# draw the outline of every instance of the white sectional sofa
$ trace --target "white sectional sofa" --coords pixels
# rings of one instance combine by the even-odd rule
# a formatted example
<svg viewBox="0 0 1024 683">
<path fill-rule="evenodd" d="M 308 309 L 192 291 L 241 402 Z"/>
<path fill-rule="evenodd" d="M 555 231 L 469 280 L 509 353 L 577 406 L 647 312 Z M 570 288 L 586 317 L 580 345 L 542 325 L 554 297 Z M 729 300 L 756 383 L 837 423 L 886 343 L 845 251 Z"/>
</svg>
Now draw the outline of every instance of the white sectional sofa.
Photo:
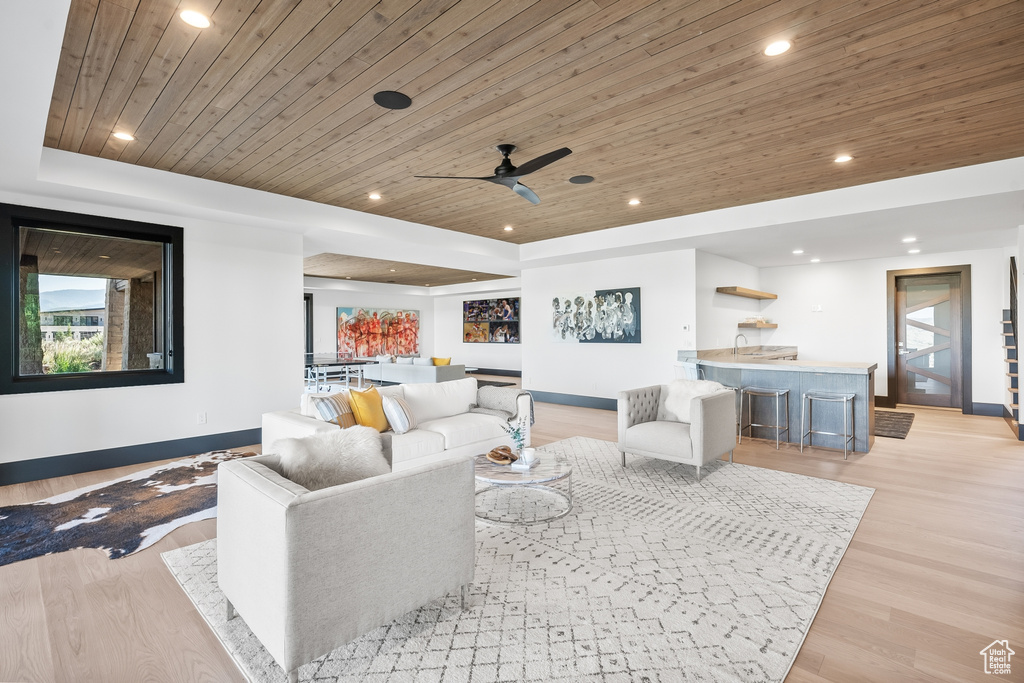
<svg viewBox="0 0 1024 683">
<path fill-rule="evenodd" d="M 524 446 L 530 446 L 531 397 L 515 387 L 478 387 L 476 377 L 430 384 L 404 384 L 376 388 L 381 395 L 403 398 L 410 408 L 416 427 L 401 435 L 390 431 L 382 433 L 385 454 L 394 472 L 443 459 L 484 453 L 499 445 L 512 445 L 510 438 L 501 425 L 510 419 L 524 426 Z M 322 420 L 310 403 L 310 394 L 302 394 L 300 408 L 262 414 L 262 441 L 264 453 L 274 453 L 274 441 L 284 438 L 304 437 L 323 430 L 339 429 L 336 425 Z M 500 406 L 515 409 L 502 411 Z M 488 412 L 473 412 L 474 408 Z"/>
</svg>

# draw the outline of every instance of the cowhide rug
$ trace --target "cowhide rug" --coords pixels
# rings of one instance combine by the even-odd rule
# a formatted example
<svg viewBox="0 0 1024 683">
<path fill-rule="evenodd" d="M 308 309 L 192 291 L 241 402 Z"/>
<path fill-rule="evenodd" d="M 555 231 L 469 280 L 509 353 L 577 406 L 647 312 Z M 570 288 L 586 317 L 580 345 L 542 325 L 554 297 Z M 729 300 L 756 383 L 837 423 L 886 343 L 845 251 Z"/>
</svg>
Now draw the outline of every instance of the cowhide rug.
<svg viewBox="0 0 1024 683">
<path fill-rule="evenodd" d="M 157 466 L 116 479 L 75 490 L 33 503 L 0 507 L 0 566 L 40 556 L 80 548 L 98 548 L 106 551 L 110 559 L 117 559 L 147 548 L 175 529 L 187 523 L 215 517 L 217 500 L 217 464 L 227 460 L 256 454 L 249 452 L 214 451 L 205 454 Z"/>
</svg>

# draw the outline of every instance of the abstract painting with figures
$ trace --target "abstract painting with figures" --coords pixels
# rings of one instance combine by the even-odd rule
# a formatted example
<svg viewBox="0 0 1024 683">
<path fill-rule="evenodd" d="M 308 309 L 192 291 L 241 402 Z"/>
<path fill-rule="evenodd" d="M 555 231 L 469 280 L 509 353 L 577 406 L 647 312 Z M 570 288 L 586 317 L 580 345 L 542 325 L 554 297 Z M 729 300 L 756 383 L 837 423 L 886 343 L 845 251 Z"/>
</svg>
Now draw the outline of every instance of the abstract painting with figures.
<svg viewBox="0 0 1024 683">
<path fill-rule="evenodd" d="M 555 341 L 581 343 L 641 343 L 641 320 L 640 287 L 598 290 L 591 294 L 584 294 L 554 297 L 552 301 L 552 334 Z"/>
<path fill-rule="evenodd" d="M 337 334 L 338 354 L 352 353 L 356 357 L 369 357 L 379 355 L 418 355 L 419 311 L 413 310 L 398 310 L 352 307 L 338 307 L 337 312 Z"/>
</svg>

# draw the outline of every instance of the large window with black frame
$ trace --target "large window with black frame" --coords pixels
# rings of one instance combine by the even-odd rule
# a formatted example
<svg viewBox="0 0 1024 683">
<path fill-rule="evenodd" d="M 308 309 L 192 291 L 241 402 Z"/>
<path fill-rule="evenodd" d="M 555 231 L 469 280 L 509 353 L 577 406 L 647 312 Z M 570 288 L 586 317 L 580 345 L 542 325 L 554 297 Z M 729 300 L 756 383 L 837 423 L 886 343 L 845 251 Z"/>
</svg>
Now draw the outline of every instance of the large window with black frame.
<svg viewBox="0 0 1024 683">
<path fill-rule="evenodd" d="M 182 305 L 181 228 L 7 205 L 2 205 L 3 260 L 11 266 L 12 277 L 7 279 L 0 294 L 1 315 L 10 322 L 11 335 L 0 335 L 0 346 L 7 347 L 1 355 L 0 389 L 5 393 L 94 388 L 183 381 L 181 333 Z"/>
</svg>

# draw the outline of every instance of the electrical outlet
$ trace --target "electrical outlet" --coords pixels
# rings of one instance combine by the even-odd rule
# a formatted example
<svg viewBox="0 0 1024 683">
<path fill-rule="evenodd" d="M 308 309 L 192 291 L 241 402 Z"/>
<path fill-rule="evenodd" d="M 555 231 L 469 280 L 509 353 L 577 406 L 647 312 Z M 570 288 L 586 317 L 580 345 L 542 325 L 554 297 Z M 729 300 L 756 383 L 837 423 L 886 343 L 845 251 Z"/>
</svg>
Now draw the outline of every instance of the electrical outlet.
<svg viewBox="0 0 1024 683">
<path fill-rule="evenodd" d="M 816 304 L 811 306 L 811 312 L 822 312 L 822 305 L 820 304 Z"/>
<path fill-rule="evenodd" d="M 207 412 L 198 412 L 196 416 L 196 423 L 200 425 L 207 424 Z"/>
</svg>

